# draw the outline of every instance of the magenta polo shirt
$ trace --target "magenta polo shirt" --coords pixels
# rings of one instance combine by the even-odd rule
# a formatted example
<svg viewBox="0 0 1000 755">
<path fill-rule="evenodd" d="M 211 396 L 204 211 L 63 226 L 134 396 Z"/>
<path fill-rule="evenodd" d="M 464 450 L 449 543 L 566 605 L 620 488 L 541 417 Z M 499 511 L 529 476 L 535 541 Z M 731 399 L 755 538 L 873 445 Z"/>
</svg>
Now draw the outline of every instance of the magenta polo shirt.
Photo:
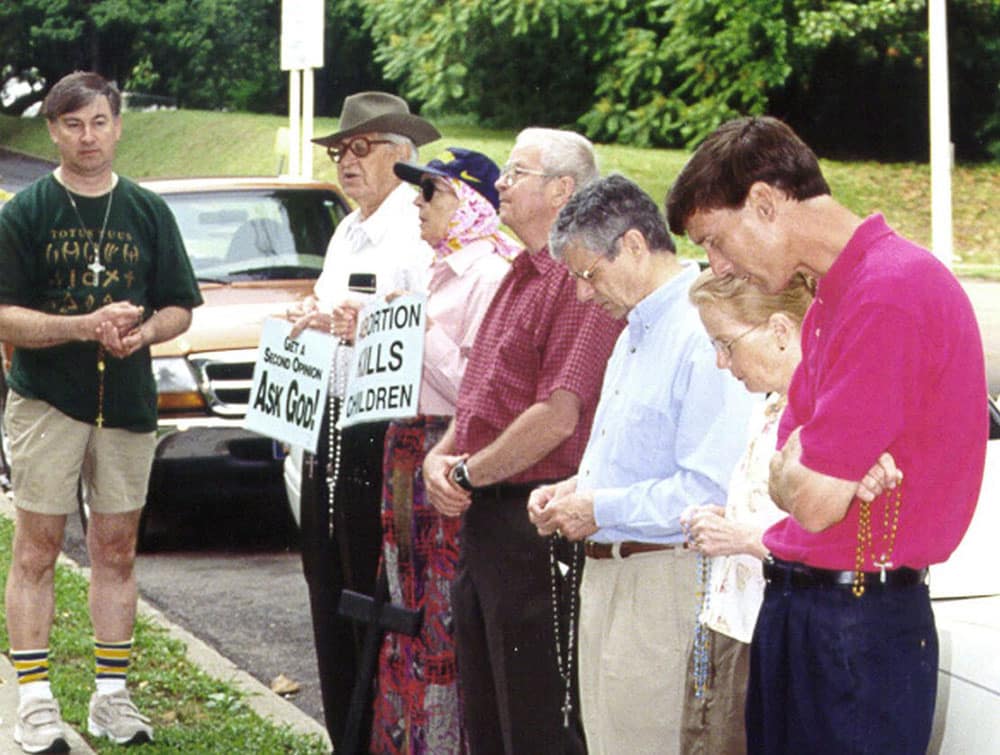
<svg viewBox="0 0 1000 755">
<path fill-rule="evenodd" d="M 903 472 L 902 502 L 891 564 L 918 568 L 946 560 L 961 540 L 971 520 L 982 482 L 988 433 L 987 392 L 982 341 L 969 299 L 954 276 L 930 252 L 898 236 L 877 213 L 863 222 L 819 284 L 815 301 L 803 323 L 803 360 L 792 381 L 777 440 L 780 448 L 794 428 L 801 425 L 802 463 L 811 470 L 843 479 L 860 480 L 882 452 L 888 449 Z M 771 527 L 764 535 L 765 546 L 779 558 L 825 568 L 853 570 L 857 545 L 859 505 L 855 498 L 842 521 L 817 534 L 809 533 L 790 517 Z M 889 498 L 885 494 L 872 503 L 871 524 L 875 551 L 883 543 L 885 507 Z M 876 570 L 870 549 L 866 549 L 865 570 Z"/>
</svg>

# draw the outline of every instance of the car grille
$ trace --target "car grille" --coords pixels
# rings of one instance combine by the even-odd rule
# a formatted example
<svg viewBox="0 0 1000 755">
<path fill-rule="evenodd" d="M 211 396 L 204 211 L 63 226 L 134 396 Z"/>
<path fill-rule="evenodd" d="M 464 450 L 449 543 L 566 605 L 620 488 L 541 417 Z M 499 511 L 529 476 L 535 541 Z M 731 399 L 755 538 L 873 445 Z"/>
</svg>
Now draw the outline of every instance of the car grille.
<svg viewBox="0 0 1000 755">
<path fill-rule="evenodd" d="M 238 350 L 204 353 L 190 357 L 190 362 L 196 373 L 210 411 L 214 414 L 225 417 L 243 417 L 246 412 L 252 384 L 253 372 L 257 355 L 257 349 Z"/>
</svg>

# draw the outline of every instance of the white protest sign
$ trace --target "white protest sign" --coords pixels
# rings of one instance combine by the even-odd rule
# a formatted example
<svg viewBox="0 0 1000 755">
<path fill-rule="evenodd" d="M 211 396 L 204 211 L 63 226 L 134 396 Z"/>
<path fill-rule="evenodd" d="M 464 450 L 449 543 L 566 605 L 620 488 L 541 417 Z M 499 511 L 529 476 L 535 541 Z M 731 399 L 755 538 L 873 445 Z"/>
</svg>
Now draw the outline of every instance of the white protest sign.
<svg viewBox="0 0 1000 755">
<path fill-rule="evenodd" d="M 358 313 L 358 329 L 339 426 L 344 427 L 360 423 L 416 416 L 422 369 L 426 314 L 426 294 L 407 294 L 387 303 L 384 299 L 371 302 Z"/>
<path fill-rule="evenodd" d="M 329 335 L 307 327 L 295 340 L 289 337 L 291 323 L 268 317 L 263 325 L 244 427 L 262 434 L 315 452 L 322 423 L 323 410 L 326 404 L 331 361 L 336 341 Z"/>
<path fill-rule="evenodd" d="M 281 10 L 280 55 L 280 70 L 294 70 L 314 68 L 322 68 L 324 64 L 324 0 L 283 0 Z"/>
</svg>

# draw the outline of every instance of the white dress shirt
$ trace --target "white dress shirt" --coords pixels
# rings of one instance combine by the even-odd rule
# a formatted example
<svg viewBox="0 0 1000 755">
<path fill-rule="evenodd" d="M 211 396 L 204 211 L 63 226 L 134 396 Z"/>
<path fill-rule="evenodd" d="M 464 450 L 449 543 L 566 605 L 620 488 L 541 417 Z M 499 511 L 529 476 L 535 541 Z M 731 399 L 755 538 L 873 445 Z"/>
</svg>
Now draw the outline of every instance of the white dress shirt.
<svg viewBox="0 0 1000 755">
<path fill-rule="evenodd" d="M 434 252 L 420 237 L 419 210 L 413 203 L 415 193 L 409 184 L 401 183 L 386 198 L 373 214 L 363 220 L 359 209 L 352 212 L 337 227 L 329 243 L 321 274 L 313 287 L 321 311 L 328 312 L 347 299 L 364 303 L 396 291 L 426 292 L 429 266 Z M 331 382 L 336 394 L 342 398 L 346 387 L 346 378 L 354 349 L 338 345 Z M 376 294 L 365 294 L 348 290 L 348 284 L 351 273 L 370 273 L 375 275 Z"/>
</svg>

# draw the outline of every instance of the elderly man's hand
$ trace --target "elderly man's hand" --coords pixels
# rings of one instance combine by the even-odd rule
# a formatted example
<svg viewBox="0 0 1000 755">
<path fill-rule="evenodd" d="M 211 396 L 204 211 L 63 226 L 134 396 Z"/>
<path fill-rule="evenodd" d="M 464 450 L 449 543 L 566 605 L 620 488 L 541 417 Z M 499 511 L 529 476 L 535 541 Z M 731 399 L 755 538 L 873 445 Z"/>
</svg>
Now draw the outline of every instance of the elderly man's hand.
<svg viewBox="0 0 1000 755">
<path fill-rule="evenodd" d="M 308 295 L 292 304 L 286 311 L 284 318 L 294 323 L 309 314 L 318 311 L 318 299 L 312 295 Z"/>
<path fill-rule="evenodd" d="M 471 504 L 471 494 L 452 481 L 450 473 L 455 464 L 468 457 L 464 455 L 449 455 L 432 452 L 425 458 L 422 469 L 427 496 L 430 502 L 438 512 L 445 516 L 456 517 L 464 513 Z"/>
<path fill-rule="evenodd" d="M 346 343 L 353 343 L 356 337 L 357 325 L 357 315 L 362 306 L 362 302 L 356 301 L 346 300 L 333 309 L 333 319 L 332 332 Z"/>
<path fill-rule="evenodd" d="M 332 315 L 318 311 L 314 311 L 305 314 L 293 321 L 293 325 L 289 334 L 289 338 L 295 339 L 307 328 L 318 330 L 325 333 L 331 333 Z"/>
<path fill-rule="evenodd" d="M 529 520 L 537 527 L 544 509 L 553 498 L 574 492 L 576 488 L 576 475 L 559 482 L 540 486 L 534 489 L 530 494 L 527 505 Z M 540 535 L 546 535 L 551 533 L 538 531 Z"/>
<path fill-rule="evenodd" d="M 594 496 L 593 491 L 574 492 L 553 496 L 545 504 L 543 508 L 537 509 L 533 522 L 536 526 L 539 534 L 544 536 L 556 533 L 571 541 L 581 540 L 597 532 L 598 528 L 594 516 Z"/>
</svg>

